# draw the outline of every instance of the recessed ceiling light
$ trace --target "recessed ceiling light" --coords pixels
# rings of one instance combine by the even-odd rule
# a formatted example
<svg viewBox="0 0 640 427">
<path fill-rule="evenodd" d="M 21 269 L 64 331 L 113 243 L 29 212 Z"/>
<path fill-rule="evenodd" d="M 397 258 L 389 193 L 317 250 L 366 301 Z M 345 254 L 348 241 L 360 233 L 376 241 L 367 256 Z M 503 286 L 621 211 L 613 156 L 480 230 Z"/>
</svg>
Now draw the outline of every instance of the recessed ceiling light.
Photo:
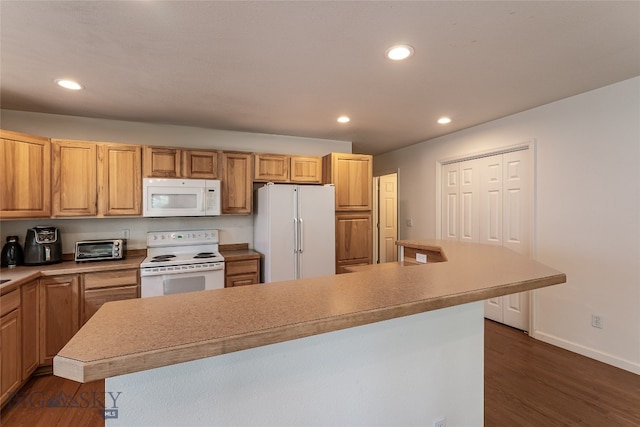
<svg viewBox="0 0 640 427">
<path fill-rule="evenodd" d="M 447 117 L 442 117 L 437 120 L 437 123 L 442 124 L 449 124 L 451 122 L 451 118 Z"/>
<path fill-rule="evenodd" d="M 60 86 L 67 89 L 74 90 L 79 90 L 84 89 L 82 85 L 72 80 L 64 79 L 56 79 L 55 82 Z"/>
<path fill-rule="evenodd" d="M 346 123 L 350 122 L 350 118 L 347 116 L 341 116 L 336 120 L 340 123 Z"/>
<path fill-rule="evenodd" d="M 397 45 L 389 48 L 385 53 L 386 57 L 394 61 L 403 60 L 413 55 L 414 51 L 413 47 L 406 45 Z"/>
</svg>

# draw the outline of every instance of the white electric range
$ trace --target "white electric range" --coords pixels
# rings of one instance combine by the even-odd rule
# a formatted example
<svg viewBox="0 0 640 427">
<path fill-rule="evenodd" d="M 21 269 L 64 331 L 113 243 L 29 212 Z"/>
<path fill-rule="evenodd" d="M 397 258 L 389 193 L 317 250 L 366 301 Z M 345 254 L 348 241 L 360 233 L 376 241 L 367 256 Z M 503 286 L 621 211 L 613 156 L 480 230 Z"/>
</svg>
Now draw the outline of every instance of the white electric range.
<svg viewBox="0 0 640 427">
<path fill-rule="evenodd" d="M 219 236 L 218 230 L 212 229 L 199 230 L 151 232 L 147 233 L 147 256 L 140 265 L 141 287 L 141 297 L 159 296 L 213 289 L 224 288 L 224 257 L 218 252 Z"/>
</svg>

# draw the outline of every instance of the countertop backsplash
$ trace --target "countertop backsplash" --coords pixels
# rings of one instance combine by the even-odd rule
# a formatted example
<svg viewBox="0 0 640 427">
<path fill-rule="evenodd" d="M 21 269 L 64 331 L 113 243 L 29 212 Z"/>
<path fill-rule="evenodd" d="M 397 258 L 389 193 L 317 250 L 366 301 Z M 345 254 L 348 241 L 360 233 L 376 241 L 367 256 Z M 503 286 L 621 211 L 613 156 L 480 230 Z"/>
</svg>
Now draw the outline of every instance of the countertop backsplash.
<svg viewBox="0 0 640 427">
<path fill-rule="evenodd" d="M 7 236 L 14 235 L 19 236 L 19 241 L 23 248 L 27 229 L 41 225 L 48 225 L 57 227 L 60 231 L 62 242 L 62 251 L 66 254 L 75 252 L 75 242 L 81 240 L 123 238 L 127 229 L 129 235 L 127 245 L 128 249 L 146 249 L 146 233 L 150 231 L 181 230 L 191 230 L 208 228 L 219 229 L 220 244 L 228 244 L 242 242 L 248 242 L 250 247 L 253 247 L 253 216 L 221 216 L 220 217 L 176 218 L 87 218 L 79 219 L 75 218 L 55 219 L 5 220 L 0 222 L 1 243 L 5 242 Z"/>
</svg>

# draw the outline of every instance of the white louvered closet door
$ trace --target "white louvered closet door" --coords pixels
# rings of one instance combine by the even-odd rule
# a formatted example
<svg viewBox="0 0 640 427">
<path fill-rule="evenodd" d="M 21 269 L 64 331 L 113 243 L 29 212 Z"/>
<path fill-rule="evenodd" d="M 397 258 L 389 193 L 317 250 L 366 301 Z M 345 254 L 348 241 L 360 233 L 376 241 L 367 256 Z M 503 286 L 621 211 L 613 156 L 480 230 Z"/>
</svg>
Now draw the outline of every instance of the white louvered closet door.
<svg viewBox="0 0 640 427">
<path fill-rule="evenodd" d="M 442 238 L 488 244 L 502 245 L 524 255 L 529 255 L 531 210 L 530 157 L 529 149 L 454 163 L 443 166 L 442 210 Z M 515 294 L 491 299 L 485 301 L 485 317 L 524 330 L 529 330 L 529 292 Z M 456 230 L 455 234 L 448 230 Z"/>
</svg>

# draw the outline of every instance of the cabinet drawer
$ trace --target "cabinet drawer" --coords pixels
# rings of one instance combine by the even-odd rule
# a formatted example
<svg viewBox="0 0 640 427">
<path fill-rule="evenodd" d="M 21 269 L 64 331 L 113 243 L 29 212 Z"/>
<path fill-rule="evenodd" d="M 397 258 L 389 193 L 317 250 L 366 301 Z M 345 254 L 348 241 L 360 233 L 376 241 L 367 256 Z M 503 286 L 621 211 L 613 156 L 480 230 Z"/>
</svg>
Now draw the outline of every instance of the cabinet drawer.
<svg viewBox="0 0 640 427">
<path fill-rule="evenodd" d="M 247 273 L 249 274 L 244 274 L 229 276 L 226 278 L 226 282 L 225 287 L 232 287 L 248 285 L 259 284 L 258 273 Z"/>
<path fill-rule="evenodd" d="M 4 295 L 0 299 L 0 317 L 5 315 L 14 310 L 20 306 L 20 289 L 16 289 Z"/>
<path fill-rule="evenodd" d="M 259 268 L 259 264 L 257 258 L 252 260 L 247 260 L 227 262 L 226 261 L 225 265 L 226 276 L 232 275 L 250 273 L 257 273 Z"/>
<path fill-rule="evenodd" d="M 127 285 L 138 285 L 138 269 L 132 269 L 130 270 L 125 270 L 90 273 L 86 273 L 84 276 L 84 289 L 96 289 Z"/>
</svg>

